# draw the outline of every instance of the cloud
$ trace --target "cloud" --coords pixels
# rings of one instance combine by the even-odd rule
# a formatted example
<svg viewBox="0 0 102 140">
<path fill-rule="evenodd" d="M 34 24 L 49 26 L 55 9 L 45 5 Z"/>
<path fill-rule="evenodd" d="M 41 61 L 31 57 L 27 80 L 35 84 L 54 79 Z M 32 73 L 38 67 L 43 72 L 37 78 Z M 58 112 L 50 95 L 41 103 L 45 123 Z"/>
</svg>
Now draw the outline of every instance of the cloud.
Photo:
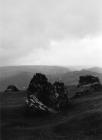
<svg viewBox="0 0 102 140">
<path fill-rule="evenodd" d="M 91 47 L 88 46 L 89 40 L 86 40 L 86 42 L 83 42 L 86 38 L 87 35 L 94 39 L 102 35 L 102 12 L 101 8 L 102 2 L 101 0 L 88 0 L 84 1 L 80 0 L 44 0 L 17 0 L 19 1 L 13 0 L 5 0 L 1 2 L 0 12 L 2 13 L 0 16 L 0 23 L 1 21 L 0 29 L 1 33 L 0 38 L 0 65 L 10 65 L 32 63 L 30 64 L 41 63 L 38 61 L 42 60 L 47 54 L 49 56 L 54 50 L 53 46 L 50 42 L 55 42 L 59 45 L 54 45 L 56 47 L 55 51 L 59 53 L 57 53 L 59 59 L 60 52 L 60 51 L 69 52 L 76 52 L 76 48 L 79 52 L 79 42 L 82 41 L 82 49 L 87 50 L 86 46 Z M 46 63 L 49 64 L 54 64 L 54 57 Z M 56 60 L 56 64 L 60 64 L 61 60 Z M 68 46 L 64 48 L 60 48 L 63 44 Z M 70 44 L 71 40 L 74 43 Z M 76 53 L 74 54 L 78 59 Z M 29 62 L 32 60 L 34 62 Z M 53 57 L 53 52 L 52 55 Z"/>
<path fill-rule="evenodd" d="M 28 56 L 21 59 L 20 60 L 21 63 L 26 64 L 47 65 L 53 65 L 72 66 L 76 65 L 81 66 L 81 65 L 92 66 L 101 66 L 102 68 L 102 62 L 101 64 L 102 56 L 102 36 L 98 35 L 100 36 L 89 37 L 91 36 L 86 36 L 85 38 L 73 39 L 66 39 L 59 41 L 52 40 L 50 43 L 49 49 L 47 50 L 45 50 L 41 48 L 37 51 L 36 52 L 36 56 L 35 54 L 34 56 L 35 52 L 32 51 L 32 53 L 28 55 Z M 19 60 L 18 63 L 19 65 Z"/>
</svg>

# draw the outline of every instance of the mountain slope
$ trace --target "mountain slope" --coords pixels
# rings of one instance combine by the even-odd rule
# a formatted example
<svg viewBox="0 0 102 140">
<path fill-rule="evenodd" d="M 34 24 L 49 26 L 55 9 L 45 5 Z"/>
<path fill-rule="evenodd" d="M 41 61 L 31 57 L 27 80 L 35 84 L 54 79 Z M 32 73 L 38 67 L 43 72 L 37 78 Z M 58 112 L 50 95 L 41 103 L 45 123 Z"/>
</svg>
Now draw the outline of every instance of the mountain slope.
<svg viewBox="0 0 102 140">
<path fill-rule="evenodd" d="M 43 115 L 39 114 L 30 115 L 27 116 L 25 112 L 25 102 L 24 97 L 26 97 L 26 92 L 22 91 L 24 92 L 19 91 L 21 92 L 7 93 L 9 94 L 3 93 L 0 94 L 0 110 L 1 114 L 0 121 L 0 131 L 2 135 L 0 136 L 1 140 L 9 140 L 7 139 L 14 140 L 22 140 L 20 139 L 29 140 L 33 140 L 31 139 L 38 140 L 67 140 L 96 140 L 102 140 L 102 91 L 93 93 L 90 95 L 84 96 L 80 98 L 71 100 L 71 106 L 69 106 L 67 110 L 64 112 L 49 115 L 47 114 Z"/>
<path fill-rule="evenodd" d="M 101 73 L 102 75 L 102 68 L 98 67 L 95 67 L 87 69 L 92 72 L 94 72 Z"/>
<path fill-rule="evenodd" d="M 24 88 L 28 87 L 30 81 L 33 75 L 32 73 L 26 72 L 22 72 L 15 75 L 11 76 L 10 76 L 6 78 L 5 76 L 5 78 L 1 78 L 0 81 L 0 89 L 1 91 L 6 89 L 8 85 L 13 85 L 17 86 L 18 89 L 26 89 Z"/>
<path fill-rule="evenodd" d="M 0 67 L 0 91 L 3 90 L 5 90 L 8 85 L 13 84 L 11 85 L 16 85 L 18 88 L 23 89 L 25 87 L 27 87 L 31 79 L 35 73 L 42 73 L 48 75 L 65 74 L 63 73 L 69 72 L 69 69 L 64 67 L 54 66 L 8 66 L 6 67 Z"/>
<path fill-rule="evenodd" d="M 26 72 L 33 73 L 33 74 L 38 72 L 39 73 L 43 73 L 48 75 L 52 75 L 65 73 L 71 71 L 69 69 L 65 67 L 55 66 L 38 66 L 40 65 L 36 66 L 37 65 L 33 66 L 14 66 L 0 67 L 0 78 L 5 78 L 13 76 L 18 74 L 22 72 Z"/>
<path fill-rule="evenodd" d="M 34 72 L 29 71 L 27 72 L 19 71 L 18 70 L 16 75 L 16 73 L 14 74 L 13 72 L 13 75 L 9 75 L 9 70 L 7 74 L 10 76 L 7 76 L 3 75 L 0 79 L 0 91 L 4 90 L 6 89 L 8 85 L 12 84 L 16 86 L 21 89 L 27 88 L 32 77 L 33 77 L 34 73 Z M 71 71 L 64 73 L 59 73 L 59 72 L 55 74 L 54 74 L 53 75 L 51 71 L 47 73 L 46 75 L 48 77 L 49 81 L 53 83 L 54 81 L 59 80 L 64 82 L 66 86 L 67 85 L 76 85 L 78 84 L 79 76 L 84 75 L 94 75 L 99 77 L 102 84 L 102 74 L 98 73 L 85 70 L 81 70 L 83 71 L 79 71 L 69 72 Z M 24 70 L 26 71 L 26 69 Z M 47 74 L 49 73 L 51 74 Z M 54 73 L 54 70 L 53 72 Z"/>
<path fill-rule="evenodd" d="M 79 77 L 82 75 L 89 75 L 98 76 L 102 84 L 102 74 L 94 72 L 93 72 L 86 70 L 82 70 L 80 71 L 68 72 L 64 74 L 53 76 L 54 75 L 50 76 L 49 75 L 49 80 L 54 82 L 54 80 L 59 80 L 63 81 L 66 85 L 74 85 L 78 84 Z"/>
</svg>

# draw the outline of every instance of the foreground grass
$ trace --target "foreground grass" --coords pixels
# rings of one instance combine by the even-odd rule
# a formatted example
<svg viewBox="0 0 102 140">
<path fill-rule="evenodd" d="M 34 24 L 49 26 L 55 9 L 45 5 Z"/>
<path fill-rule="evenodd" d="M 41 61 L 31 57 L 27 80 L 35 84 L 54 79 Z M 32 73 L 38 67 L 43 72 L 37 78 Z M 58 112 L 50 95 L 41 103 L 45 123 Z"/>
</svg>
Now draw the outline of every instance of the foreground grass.
<svg viewBox="0 0 102 140">
<path fill-rule="evenodd" d="M 25 111 L 24 100 L 25 95 L 26 97 L 26 92 L 19 92 L 15 93 L 1 93 L 0 96 L 0 139 L 3 140 L 55 140 L 101 140 L 102 138 L 102 97 L 101 92 L 95 93 L 93 95 L 89 96 L 85 96 L 78 99 L 74 99 L 71 106 L 70 106 L 66 112 L 64 112 L 57 114 L 45 114 L 47 115 L 41 114 L 34 114 L 31 116 L 27 115 Z"/>
</svg>

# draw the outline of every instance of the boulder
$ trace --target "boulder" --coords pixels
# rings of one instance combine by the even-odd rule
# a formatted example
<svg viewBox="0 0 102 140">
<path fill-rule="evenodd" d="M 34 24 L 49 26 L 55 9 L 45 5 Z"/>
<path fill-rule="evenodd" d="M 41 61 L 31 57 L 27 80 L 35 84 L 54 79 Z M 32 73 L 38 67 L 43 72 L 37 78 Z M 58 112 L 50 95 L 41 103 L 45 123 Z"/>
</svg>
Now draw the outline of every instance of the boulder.
<svg viewBox="0 0 102 140">
<path fill-rule="evenodd" d="M 14 85 L 9 85 L 5 91 L 6 92 L 15 92 L 19 91 L 17 87 Z"/>
<path fill-rule="evenodd" d="M 38 98 L 33 95 L 30 95 L 29 98 L 26 98 L 26 105 L 29 110 L 29 111 L 36 112 L 46 112 L 57 113 L 55 110 L 49 107 L 48 107 L 41 102 Z"/>
<path fill-rule="evenodd" d="M 80 76 L 79 81 L 79 83 L 77 87 L 78 87 L 77 91 L 74 97 L 75 98 L 81 97 L 81 96 L 90 94 L 96 91 L 102 90 L 102 84 L 101 86 L 100 81 L 98 77 L 90 75 L 85 75 L 87 76 Z"/>
<path fill-rule="evenodd" d="M 85 85 L 83 86 L 87 85 L 98 84 L 100 84 L 100 81 L 98 77 L 90 75 L 85 75 L 87 76 L 80 76 L 79 81 L 79 82 L 78 86 L 82 86 Z"/>
</svg>

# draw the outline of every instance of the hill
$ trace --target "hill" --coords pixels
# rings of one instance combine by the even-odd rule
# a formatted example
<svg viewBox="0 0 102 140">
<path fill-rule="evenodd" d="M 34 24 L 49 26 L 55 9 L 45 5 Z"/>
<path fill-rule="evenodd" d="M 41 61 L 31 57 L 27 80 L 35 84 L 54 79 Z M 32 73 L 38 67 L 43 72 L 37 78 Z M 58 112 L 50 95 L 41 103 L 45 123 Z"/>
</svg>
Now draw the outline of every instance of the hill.
<svg viewBox="0 0 102 140">
<path fill-rule="evenodd" d="M 10 66 L 0 67 L 0 78 L 5 78 L 13 76 L 18 74 L 22 72 L 24 72 L 33 73 L 33 74 L 38 72 L 39 73 L 43 73 L 48 75 L 52 75 L 65 73 L 71 71 L 69 69 L 65 67 L 55 66 L 46 66 L 36 65 L 32 66 L 34 65 L 30 66 L 31 65 L 28 66 L 24 65 L 26 66 L 21 65 L 23 66 Z"/>
<path fill-rule="evenodd" d="M 77 85 L 78 83 L 79 77 L 83 75 L 89 75 L 98 76 L 102 84 L 102 74 L 100 73 L 93 72 L 86 70 L 82 70 L 80 71 L 74 71 L 68 72 L 64 74 L 60 74 L 59 76 L 59 74 L 52 76 L 54 75 L 49 76 L 51 75 L 48 75 L 49 80 L 52 82 L 56 81 L 54 80 L 59 80 L 64 82 L 66 86 L 71 85 Z"/>
<path fill-rule="evenodd" d="M 9 66 L 5 67 L 0 67 L 0 91 L 5 90 L 7 86 L 11 84 L 15 85 L 19 88 L 22 89 L 28 86 L 29 83 L 31 79 L 35 73 L 41 73 L 52 76 L 53 74 L 53 76 L 59 74 L 57 75 L 61 75 L 63 72 L 63 74 L 69 71 L 69 69 L 64 67 L 52 66 Z"/>
<path fill-rule="evenodd" d="M 88 75 L 88 74 L 97 76 L 101 79 L 100 80 L 102 84 L 102 74 L 97 72 L 93 72 L 88 70 L 72 71 L 71 71 L 67 68 L 62 67 L 50 66 L 18 66 L 16 67 L 0 67 L 0 91 L 4 90 L 6 89 L 8 85 L 12 84 L 16 86 L 21 89 L 23 89 L 27 88 L 31 79 L 36 72 L 40 72 L 46 74 L 46 75 L 48 78 L 50 82 L 54 82 L 55 80 L 59 80 L 64 82 L 66 86 L 71 85 L 76 85 L 78 82 L 79 76 L 84 75 Z"/>
<path fill-rule="evenodd" d="M 33 75 L 32 73 L 26 72 L 22 72 L 20 73 L 19 73 L 15 75 L 3 78 L 0 79 L 0 91 L 2 91 L 6 89 L 9 85 L 15 85 L 18 89 L 23 90 L 28 87 L 30 81 Z"/>
<path fill-rule="evenodd" d="M 92 72 L 94 72 L 101 73 L 102 75 L 102 68 L 98 67 L 95 67 L 87 69 Z"/>
<path fill-rule="evenodd" d="M 64 140 L 66 139 L 71 140 L 75 139 L 76 140 L 101 140 L 102 138 L 102 96 L 101 91 L 99 92 L 95 92 L 90 95 L 84 96 L 77 99 L 72 99 L 71 104 L 68 109 L 64 112 L 56 114 L 49 114 L 43 115 L 35 114 L 32 116 L 26 116 L 25 111 L 25 104 L 24 97 L 26 97 L 26 92 L 22 91 L 24 92 L 5 93 L 1 93 L 0 96 L 0 110 L 1 114 L 0 119 L 0 139 L 3 140 L 9 140 L 7 139 L 14 140 L 19 140 L 23 139 L 28 140 L 34 140 L 32 139 L 39 140 Z"/>
</svg>

